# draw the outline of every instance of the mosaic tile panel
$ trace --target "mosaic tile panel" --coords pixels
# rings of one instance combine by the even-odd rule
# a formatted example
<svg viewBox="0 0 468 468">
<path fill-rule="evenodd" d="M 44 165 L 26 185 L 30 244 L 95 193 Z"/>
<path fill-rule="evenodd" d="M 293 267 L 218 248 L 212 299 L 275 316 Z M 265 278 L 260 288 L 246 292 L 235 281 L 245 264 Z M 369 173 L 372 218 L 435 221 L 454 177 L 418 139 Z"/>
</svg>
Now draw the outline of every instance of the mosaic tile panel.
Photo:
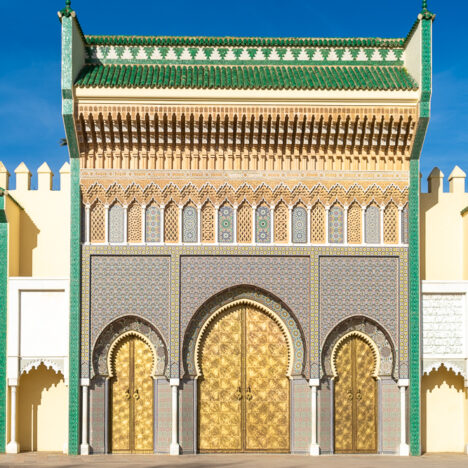
<svg viewBox="0 0 468 468">
<path fill-rule="evenodd" d="M 385 453 L 394 453 L 398 451 L 400 440 L 400 398 L 399 389 L 395 381 L 391 379 L 383 379 L 380 381 L 381 389 L 381 421 L 382 443 L 382 451 Z"/>
<path fill-rule="evenodd" d="M 307 243 L 307 212 L 305 208 L 297 206 L 292 211 L 292 243 Z"/>
<path fill-rule="evenodd" d="M 183 454 L 194 453 L 194 429 L 195 431 L 194 422 L 195 424 L 194 415 L 194 387 L 198 384 L 194 379 L 189 381 L 183 382 L 179 389 L 179 401 L 180 405 L 179 412 L 179 439 Z"/>
<path fill-rule="evenodd" d="M 377 206 L 373 205 L 368 207 L 365 211 L 365 242 L 369 244 L 376 244 L 380 243 L 380 210 Z"/>
<path fill-rule="evenodd" d="M 318 442 L 320 447 L 321 453 L 331 453 L 333 448 L 332 429 L 332 414 L 333 410 L 332 397 L 332 382 L 328 379 L 323 379 L 319 388 L 318 395 Z"/>
<path fill-rule="evenodd" d="M 183 240 L 184 243 L 193 243 L 197 242 L 198 238 L 198 218 L 197 209 L 191 205 L 184 207 L 182 216 Z"/>
<path fill-rule="evenodd" d="M 167 343 L 169 339 L 169 324 L 167 315 L 169 310 L 169 282 L 170 276 L 169 257 L 157 256 L 134 256 L 100 255 L 91 257 L 90 274 L 83 268 L 83 282 L 90 281 L 90 296 L 88 300 L 91 323 L 87 323 L 85 315 L 82 326 L 83 338 L 89 337 L 90 343 L 95 343 L 98 336 L 106 326 L 117 318 L 129 315 L 134 315 L 142 317 L 154 325 Z M 88 356 L 85 352 L 82 357 L 83 372 L 89 369 Z"/>
<path fill-rule="evenodd" d="M 330 208 L 328 216 L 328 229 L 329 243 L 340 244 L 344 242 L 344 216 L 343 209 L 340 205 L 335 205 Z"/>
<path fill-rule="evenodd" d="M 294 453 L 308 453 L 311 439 L 311 390 L 307 380 L 303 379 L 291 379 L 292 405 L 292 413 L 291 417 L 292 423 L 292 440 L 291 451 Z"/>
<path fill-rule="evenodd" d="M 90 437 L 89 441 L 92 453 L 105 453 L 105 378 L 97 377 L 92 380 L 89 389 L 89 401 L 90 417 L 89 430 Z"/>
<path fill-rule="evenodd" d="M 161 215 L 160 208 L 156 204 L 152 204 L 146 208 L 146 221 L 145 230 L 146 228 L 145 236 L 146 242 L 161 242 Z"/>
<path fill-rule="evenodd" d="M 197 310 L 209 299 L 216 294 L 226 289 L 241 285 L 251 285 L 260 288 L 273 294 L 286 304 L 294 314 L 303 330 L 307 340 L 309 335 L 310 288 L 309 261 L 308 257 L 272 256 L 216 256 L 185 256 L 181 258 L 180 277 L 181 290 L 180 297 L 180 337 L 185 336 L 189 322 Z"/>
<path fill-rule="evenodd" d="M 256 243 L 271 243 L 271 212 L 269 207 L 263 205 L 256 208 Z"/>
<path fill-rule="evenodd" d="M 114 204 L 109 208 L 108 219 L 109 238 L 109 242 L 114 243 L 120 243 L 124 242 L 124 210 L 122 206 L 118 204 Z"/>
<path fill-rule="evenodd" d="M 157 409 L 154 420 L 155 422 L 155 430 L 156 438 L 155 451 L 158 453 L 169 453 L 169 451 L 171 440 L 171 430 L 172 426 L 171 421 L 171 410 L 172 406 L 171 397 L 171 388 L 168 381 L 164 379 L 155 379 L 155 393 L 156 403 L 155 407 Z"/>
<path fill-rule="evenodd" d="M 219 208 L 218 215 L 218 242 L 223 243 L 234 243 L 234 212 L 233 208 L 229 205 L 224 205 Z"/>
<path fill-rule="evenodd" d="M 346 318 L 357 315 L 371 318 L 384 327 L 395 343 L 399 343 L 398 329 L 399 317 L 399 262 L 397 257 L 377 257 L 325 256 L 320 258 L 320 334 L 322 344 L 328 334 L 338 323 Z"/>
</svg>

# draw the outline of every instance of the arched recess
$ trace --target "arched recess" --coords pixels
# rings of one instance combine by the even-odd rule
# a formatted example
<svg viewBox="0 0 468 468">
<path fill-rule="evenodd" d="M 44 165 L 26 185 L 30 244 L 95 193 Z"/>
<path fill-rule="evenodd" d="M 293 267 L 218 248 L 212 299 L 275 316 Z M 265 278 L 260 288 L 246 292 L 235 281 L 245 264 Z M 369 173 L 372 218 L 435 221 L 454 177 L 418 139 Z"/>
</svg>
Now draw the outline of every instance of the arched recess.
<svg viewBox="0 0 468 468">
<path fill-rule="evenodd" d="M 369 344 L 376 355 L 376 360 L 378 367 L 375 373 L 375 377 L 390 376 L 394 378 L 398 378 L 398 362 L 394 344 L 390 337 L 389 333 L 379 324 L 371 319 L 361 316 L 355 316 L 346 319 L 340 323 L 330 332 L 325 340 L 322 352 L 322 370 L 325 377 L 333 378 L 336 374 L 334 367 L 334 359 L 336 356 L 337 344 L 353 333 L 358 333 L 360 337 Z"/>
<path fill-rule="evenodd" d="M 282 330 L 286 330 L 291 343 L 290 370 L 292 376 L 298 376 L 303 375 L 307 360 L 306 348 L 304 334 L 299 323 L 287 306 L 279 299 L 270 293 L 254 286 L 244 285 L 227 289 L 213 296 L 201 306 L 193 316 L 185 332 L 182 351 L 183 366 L 186 374 L 194 377 L 197 376 L 196 356 L 197 350 L 197 344 L 206 323 L 228 306 L 245 303 L 251 304 L 258 309 L 263 311 L 277 322 Z"/>
<path fill-rule="evenodd" d="M 119 342 L 126 336 L 132 335 L 137 336 L 143 340 L 151 349 L 154 357 L 152 376 L 164 376 L 167 370 L 167 348 L 159 332 L 148 322 L 136 316 L 125 316 L 114 321 L 105 328 L 98 337 L 93 347 L 92 364 L 93 374 L 105 377 L 112 377 L 112 373 L 110 373 L 110 360 L 112 357 L 112 351 Z"/>
</svg>

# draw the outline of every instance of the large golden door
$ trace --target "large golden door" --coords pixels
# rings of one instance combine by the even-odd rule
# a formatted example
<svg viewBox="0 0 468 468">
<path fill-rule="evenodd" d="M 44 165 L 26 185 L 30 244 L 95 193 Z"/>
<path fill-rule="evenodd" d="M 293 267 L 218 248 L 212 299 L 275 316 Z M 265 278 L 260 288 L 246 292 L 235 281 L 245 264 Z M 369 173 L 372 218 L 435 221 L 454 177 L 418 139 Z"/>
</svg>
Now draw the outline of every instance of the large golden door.
<svg viewBox="0 0 468 468">
<path fill-rule="evenodd" d="M 335 392 L 334 404 L 335 408 L 335 453 L 377 453 L 377 382 L 372 375 L 375 365 L 373 353 L 369 345 L 360 336 L 350 336 L 341 344 L 336 357 L 336 367 L 337 377 L 334 384 Z"/>
<path fill-rule="evenodd" d="M 137 337 L 129 336 L 121 341 L 117 346 L 114 356 L 114 376 L 112 380 L 111 399 L 111 451 L 127 453 L 153 453 L 153 380 L 151 376 L 152 360 L 153 360 L 151 351 L 147 344 Z"/>
<path fill-rule="evenodd" d="M 202 339 L 201 350 L 201 369 L 202 375 L 199 380 L 198 406 L 199 410 L 199 452 L 289 452 L 289 404 L 288 349 L 286 340 L 280 328 L 271 317 L 251 306 L 239 306 L 222 313 L 210 324 Z"/>
</svg>

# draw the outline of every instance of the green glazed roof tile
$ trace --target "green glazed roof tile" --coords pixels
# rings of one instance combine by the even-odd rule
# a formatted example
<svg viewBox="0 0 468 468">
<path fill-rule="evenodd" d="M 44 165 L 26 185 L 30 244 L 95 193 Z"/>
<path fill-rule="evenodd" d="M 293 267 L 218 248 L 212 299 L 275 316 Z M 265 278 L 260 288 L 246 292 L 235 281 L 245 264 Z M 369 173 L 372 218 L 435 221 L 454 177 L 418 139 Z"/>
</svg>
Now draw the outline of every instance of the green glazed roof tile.
<svg viewBox="0 0 468 468">
<path fill-rule="evenodd" d="M 244 89 L 298 89 L 302 90 L 313 89 L 384 90 L 410 90 L 417 89 L 417 85 L 405 68 L 396 66 L 229 66 L 212 66 L 156 65 L 87 65 L 82 70 L 75 84 L 78 87 L 135 88 Z"/>
</svg>

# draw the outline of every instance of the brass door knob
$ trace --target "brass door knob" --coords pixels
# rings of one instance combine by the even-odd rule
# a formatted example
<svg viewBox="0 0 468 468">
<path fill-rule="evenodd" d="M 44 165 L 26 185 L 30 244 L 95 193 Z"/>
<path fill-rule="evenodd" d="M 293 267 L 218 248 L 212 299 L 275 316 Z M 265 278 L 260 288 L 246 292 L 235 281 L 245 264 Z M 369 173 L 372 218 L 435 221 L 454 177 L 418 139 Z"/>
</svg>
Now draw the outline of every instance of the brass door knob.
<svg viewBox="0 0 468 468">
<path fill-rule="evenodd" d="M 358 390 L 356 394 L 356 398 L 357 400 L 361 400 L 362 398 L 362 394 L 360 390 Z"/>
<path fill-rule="evenodd" d="M 238 399 L 236 400 L 241 400 L 242 398 L 241 386 L 240 388 L 239 386 L 237 392 L 236 390 L 235 397 Z"/>
<path fill-rule="evenodd" d="M 352 400 L 353 398 L 353 393 L 351 389 L 350 388 L 347 392 L 347 394 L 348 400 Z"/>
<path fill-rule="evenodd" d="M 134 392 L 133 396 L 135 400 L 139 400 L 140 399 L 140 395 L 139 394 L 138 389 Z"/>
<path fill-rule="evenodd" d="M 251 391 L 251 387 L 249 385 L 246 393 L 246 399 L 250 401 L 251 399 L 252 401 L 253 396 Z"/>
<path fill-rule="evenodd" d="M 131 398 L 129 389 L 128 388 L 125 392 L 125 398 L 128 400 Z"/>
</svg>

